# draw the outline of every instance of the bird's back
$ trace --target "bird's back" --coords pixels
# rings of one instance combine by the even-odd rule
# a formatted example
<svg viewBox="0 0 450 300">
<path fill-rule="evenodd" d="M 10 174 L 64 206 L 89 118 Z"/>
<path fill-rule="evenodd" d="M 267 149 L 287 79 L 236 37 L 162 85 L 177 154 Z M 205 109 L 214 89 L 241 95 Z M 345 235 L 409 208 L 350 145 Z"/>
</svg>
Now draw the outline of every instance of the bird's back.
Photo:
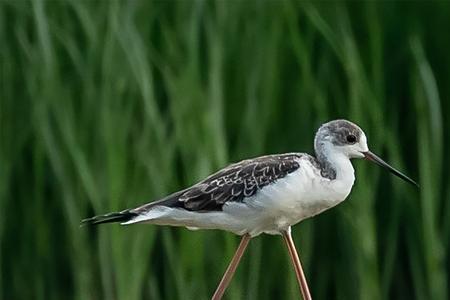
<svg viewBox="0 0 450 300">
<path fill-rule="evenodd" d="M 191 228 L 220 229 L 231 231 L 238 234 L 250 233 L 252 235 L 257 235 L 263 232 L 270 233 L 277 233 L 301 221 L 337 204 L 344 199 L 340 196 L 336 196 L 337 180 L 324 176 L 321 166 L 315 158 L 307 154 L 301 153 L 288 153 L 284 154 L 262 156 L 232 164 L 190 187 L 170 195 L 160 200 L 149 203 L 136 208 L 117 213 L 91 218 L 97 223 L 120 221 L 124 224 L 140 223 L 142 222 L 163 225 L 184 226 Z"/>
<path fill-rule="evenodd" d="M 277 233 L 298 222 L 337 204 L 344 199 L 336 199 L 333 188 L 330 184 L 333 180 L 322 176 L 320 166 L 314 157 L 303 153 L 288 153 L 279 155 L 270 155 L 242 161 L 231 165 L 221 170 L 189 188 L 169 196 L 164 199 L 137 208 L 131 211 L 140 215 L 127 223 L 146 222 L 165 225 L 186 226 L 192 228 L 210 228 L 228 230 L 238 234 L 249 233 L 256 235 L 263 232 L 270 233 Z"/>
</svg>

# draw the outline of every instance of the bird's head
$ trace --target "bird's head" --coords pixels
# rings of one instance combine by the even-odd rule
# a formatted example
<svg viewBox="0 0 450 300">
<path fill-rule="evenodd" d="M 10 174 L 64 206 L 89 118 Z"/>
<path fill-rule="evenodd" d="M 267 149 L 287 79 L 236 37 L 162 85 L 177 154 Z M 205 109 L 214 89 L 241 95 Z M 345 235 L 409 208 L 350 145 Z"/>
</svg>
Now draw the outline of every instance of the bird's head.
<svg viewBox="0 0 450 300">
<path fill-rule="evenodd" d="M 339 155 L 343 155 L 349 159 L 356 158 L 364 158 L 377 164 L 389 170 L 390 172 L 408 182 L 417 186 L 417 183 L 391 166 L 379 157 L 369 150 L 367 143 L 367 139 L 365 134 L 361 128 L 352 122 L 345 120 L 335 120 L 324 124 L 320 127 L 316 134 L 315 141 L 315 150 L 317 154 L 328 156 Z"/>
<path fill-rule="evenodd" d="M 335 153 L 341 153 L 350 159 L 353 158 L 365 158 L 364 153 L 368 151 L 367 139 L 361 128 L 352 122 L 345 120 L 335 120 L 324 124 L 320 127 L 316 135 L 315 142 L 316 151 L 321 148 L 330 154 Z"/>
</svg>

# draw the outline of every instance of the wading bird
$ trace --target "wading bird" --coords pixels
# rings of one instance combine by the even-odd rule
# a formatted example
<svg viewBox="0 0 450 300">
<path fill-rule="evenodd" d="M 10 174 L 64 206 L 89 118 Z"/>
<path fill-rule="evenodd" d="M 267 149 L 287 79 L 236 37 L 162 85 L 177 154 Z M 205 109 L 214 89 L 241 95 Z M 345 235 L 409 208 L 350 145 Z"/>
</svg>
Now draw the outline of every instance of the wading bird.
<svg viewBox="0 0 450 300">
<path fill-rule="evenodd" d="M 314 216 L 344 201 L 350 192 L 355 180 L 354 170 L 350 160 L 354 158 L 365 158 L 387 169 L 399 177 L 415 185 L 414 181 L 389 165 L 368 149 L 366 134 L 355 124 L 346 120 L 335 120 L 322 125 L 317 132 L 314 140 L 315 157 L 304 153 L 292 153 L 262 156 L 232 164 L 190 187 L 172 194 L 162 199 L 134 208 L 98 216 L 83 220 L 82 224 L 96 224 L 118 222 L 125 225 L 139 223 L 144 223 L 160 225 L 184 226 L 190 229 L 219 229 L 229 231 L 242 236 L 240 243 L 212 298 L 214 300 L 221 299 L 251 238 L 264 233 L 282 235 L 287 246 L 295 271 L 302 295 L 305 300 L 312 299 L 291 234 L 291 227 L 303 220 Z"/>
</svg>

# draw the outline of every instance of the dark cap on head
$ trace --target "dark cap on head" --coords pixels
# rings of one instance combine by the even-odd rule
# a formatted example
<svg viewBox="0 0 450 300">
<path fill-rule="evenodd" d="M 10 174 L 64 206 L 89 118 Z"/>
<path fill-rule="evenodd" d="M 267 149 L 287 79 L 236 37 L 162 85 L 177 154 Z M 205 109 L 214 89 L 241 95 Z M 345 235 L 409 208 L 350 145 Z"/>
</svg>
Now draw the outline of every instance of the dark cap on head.
<svg viewBox="0 0 450 300">
<path fill-rule="evenodd" d="M 319 129 L 317 133 L 316 137 L 320 137 L 323 139 L 327 139 L 331 141 L 334 145 L 338 146 L 342 146 L 352 144 L 359 142 L 361 136 L 363 132 L 359 126 L 349 121 L 343 119 L 339 119 L 323 124 Z"/>
</svg>

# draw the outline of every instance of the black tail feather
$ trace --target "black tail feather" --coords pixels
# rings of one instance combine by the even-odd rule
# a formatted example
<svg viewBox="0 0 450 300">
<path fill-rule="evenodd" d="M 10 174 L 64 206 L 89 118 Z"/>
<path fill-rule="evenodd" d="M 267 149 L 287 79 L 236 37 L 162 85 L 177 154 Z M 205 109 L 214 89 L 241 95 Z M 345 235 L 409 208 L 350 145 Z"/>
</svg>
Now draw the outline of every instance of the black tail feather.
<svg viewBox="0 0 450 300">
<path fill-rule="evenodd" d="M 115 212 L 107 214 L 95 216 L 90 218 L 85 219 L 81 221 L 81 226 L 88 225 L 96 225 L 104 223 L 127 222 L 139 214 L 135 213 L 134 213 L 127 210 L 120 212 Z"/>
</svg>

